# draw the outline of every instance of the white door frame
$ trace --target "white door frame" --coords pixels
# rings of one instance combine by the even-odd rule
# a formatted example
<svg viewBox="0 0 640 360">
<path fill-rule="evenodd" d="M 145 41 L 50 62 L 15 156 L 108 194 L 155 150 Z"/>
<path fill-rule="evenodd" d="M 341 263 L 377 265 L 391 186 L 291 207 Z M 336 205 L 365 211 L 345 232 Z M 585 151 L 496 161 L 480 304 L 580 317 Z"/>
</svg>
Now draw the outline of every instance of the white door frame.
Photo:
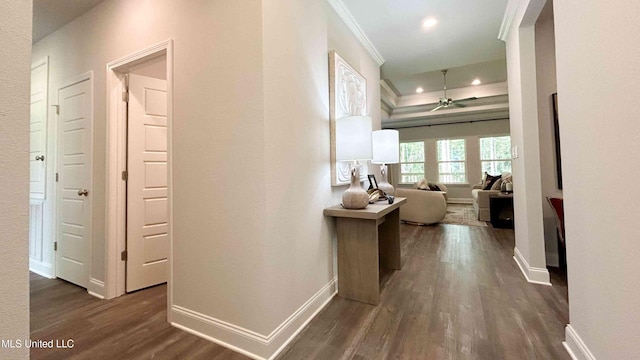
<svg viewBox="0 0 640 360">
<path fill-rule="evenodd" d="M 173 40 L 169 39 L 160 43 L 111 62 L 107 64 L 107 163 L 107 187 L 106 198 L 107 202 L 106 223 L 106 299 L 122 296 L 125 292 L 125 262 L 120 259 L 120 253 L 126 249 L 126 183 L 122 179 L 122 173 L 126 168 L 126 108 L 121 97 L 124 89 L 123 77 L 130 67 L 162 55 L 166 56 L 167 96 L 168 188 L 168 221 L 169 252 L 168 297 L 169 310 L 172 304 L 173 246 L 173 195 L 172 172 L 173 165 L 172 152 L 173 87 Z"/>
<path fill-rule="evenodd" d="M 59 94 L 61 90 L 87 80 L 90 82 L 91 96 L 90 100 L 91 106 L 90 118 L 91 126 L 91 140 L 88 152 L 90 161 L 89 168 L 89 181 L 90 187 L 89 191 L 94 192 L 95 188 L 94 183 L 94 162 L 93 158 L 94 150 L 94 139 L 95 125 L 94 121 L 95 105 L 94 99 L 95 93 L 94 76 L 92 71 L 88 71 L 60 82 L 57 87 L 55 97 L 57 105 L 51 105 L 58 108 L 54 113 L 55 117 L 55 157 L 54 161 L 55 165 L 55 173 L 59 173 L 61 157 L 59 153 L 63 148 L 60 143 L 63 140 L 59 133 L 61 128 L 59 122 L 60 122 L 59 111 Z M 89 244 L 89 257 L 88 261 L 89 271 L 89 281 L 87 289 L 88 293 L 99 298 L 104 298 L 104 283 L 92 277 L 93 257 L 93 207 L 95 202 L 92 194 L 90 202 L 89 210 L 91 214 L 88 226 L 90 239 Z M 53 180 L 55 183 L 53 196 L 55 200 L 53 212 L 53 238 L 56 243 L 58 240 L 58 218 L 61 214 L 60 207 L 61 193 L 59 190 L 60 182 Z M 57 278 L 57 255 L 54 250 L 53 257 L 53 275 Z"/>
</svg>

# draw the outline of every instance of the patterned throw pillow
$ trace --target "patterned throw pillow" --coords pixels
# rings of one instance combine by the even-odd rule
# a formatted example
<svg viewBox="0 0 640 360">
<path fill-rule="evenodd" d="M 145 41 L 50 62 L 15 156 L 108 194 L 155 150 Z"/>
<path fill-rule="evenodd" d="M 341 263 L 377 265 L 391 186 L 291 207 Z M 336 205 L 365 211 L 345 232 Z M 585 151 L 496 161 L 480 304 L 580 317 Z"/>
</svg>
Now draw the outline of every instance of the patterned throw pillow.
<svg viewBox="0 0 640 360">
<path fill-rule="evenodd" d="M 501 179 L 501 175 L 495 176 L 491 176 L 493 175 L 486 174 L 485 182 L 484 182 L 483 186 L 483 190 L 490 190 L 495 182 L 499 179 Z"/>
<path fill-rule="evenodd" d="M 437 184 L 433 183 L 428 183 L 428 186 L 431 191 L 441 191 L 440 187 Z"/>
<path fill-rule="evenodd" d="M 495 183 L 491 186 L 491 190 L 501 190 L 501 187 L 503 179 L 498 179 L 498 180 L 494 182 Z"/>
</svg>

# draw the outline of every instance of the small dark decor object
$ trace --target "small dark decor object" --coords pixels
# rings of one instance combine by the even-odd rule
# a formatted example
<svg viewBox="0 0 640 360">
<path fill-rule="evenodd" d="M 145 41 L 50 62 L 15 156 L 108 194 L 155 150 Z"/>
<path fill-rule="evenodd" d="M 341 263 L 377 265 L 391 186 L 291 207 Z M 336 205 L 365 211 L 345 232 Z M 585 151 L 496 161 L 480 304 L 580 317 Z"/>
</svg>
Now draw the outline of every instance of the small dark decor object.
<svg viewBox="0 0 640 360">
<path fill-rule="evenodd" d="M 369 186 L 368 190 L 374 189 L 378 189 L 378 185 L 374 174 L 368 174 L 368 178 L 370 186 Z"/>
<path fill-rule="evenodd" d="M 486 175 L 483 190 L 490 190 L 493 185 L 497 180 L 501 179 L 501 175 L 495 176 L 490 175 L 487 173 L 485 173 Z"/>
<path fill-rule="evenodd" d="M 393 204 L 395 199 L 395 197 L 391 195 L 387 195 L 388 202 L 389 204 Z"/>
</svg>

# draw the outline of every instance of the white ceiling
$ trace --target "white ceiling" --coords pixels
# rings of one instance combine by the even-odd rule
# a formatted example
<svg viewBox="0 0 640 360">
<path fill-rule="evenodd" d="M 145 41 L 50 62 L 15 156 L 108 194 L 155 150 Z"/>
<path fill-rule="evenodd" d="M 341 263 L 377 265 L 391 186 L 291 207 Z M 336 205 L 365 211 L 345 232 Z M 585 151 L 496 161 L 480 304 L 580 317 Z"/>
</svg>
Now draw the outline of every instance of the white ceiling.
<svg viewBox="0 0 640 360">
<path fill-rule="evenodd" d="M 342 0 L 364 32 L 386 61 L 382 66 L 382 78 L 390 80 L 403 96 L 415 92 L 416 84 L 420 81 L 429 81 L 421 86 L 431 89 L 443 86 L 441 81 L 433 83 L 443 69 L 452 69 L 447 75 L 448 88 L 469 86 L 469 78 L 480 78 L 484 83 L 506 81 L 506 64 L 502 72 L 497 68 L 505 63 L 505 44 L 497 38 L 506 5 L 508 0 Z M 435 17 L 439 23 L 433 27 L 425 29 L 422 24 L 427 17 Z"/>
<path fill-rule="evenodd" d="M 35 43 L 86 12 L 104 0 L 33 0 L 33 38 L 32 42 Z"/>
</svg>

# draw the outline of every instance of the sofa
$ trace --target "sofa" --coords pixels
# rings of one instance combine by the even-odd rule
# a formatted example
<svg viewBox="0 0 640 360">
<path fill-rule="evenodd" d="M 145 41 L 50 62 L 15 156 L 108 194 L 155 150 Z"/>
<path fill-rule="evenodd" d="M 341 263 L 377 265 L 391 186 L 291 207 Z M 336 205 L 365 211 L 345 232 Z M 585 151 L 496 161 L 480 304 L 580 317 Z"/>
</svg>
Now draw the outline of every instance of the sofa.
<svg viewBox="0 0 640 360">
<path fill-rule="evenodd" d="M 484 178 L 481 184 L 472 185 L 472 190 L 473 206 L 476 214 L 479 221 L 490 221 L 490 196 L 500 193 L 500 189 L 503 181 L 511 182 L 511 173 L 504 172 L 506 173 L 501 174 L 500 179 L 493 185 L 491 189 L 485 190 L 486 184 Z"/>
<path fill-rule="evenodd" d="M 395 196 L 399 197 L 403 197 L 407 199 L 407 203 L 400 207 L 400 220 L 407 222 L 419 224 L 433 224 L 442 220 L 445 216 L 447 212 L 447 206 L 445 198 L 445 194 L 441 191 L 434 191 L 417 189 L 401 188 L 396 188 L 395 192 Z"/>
</svg>

